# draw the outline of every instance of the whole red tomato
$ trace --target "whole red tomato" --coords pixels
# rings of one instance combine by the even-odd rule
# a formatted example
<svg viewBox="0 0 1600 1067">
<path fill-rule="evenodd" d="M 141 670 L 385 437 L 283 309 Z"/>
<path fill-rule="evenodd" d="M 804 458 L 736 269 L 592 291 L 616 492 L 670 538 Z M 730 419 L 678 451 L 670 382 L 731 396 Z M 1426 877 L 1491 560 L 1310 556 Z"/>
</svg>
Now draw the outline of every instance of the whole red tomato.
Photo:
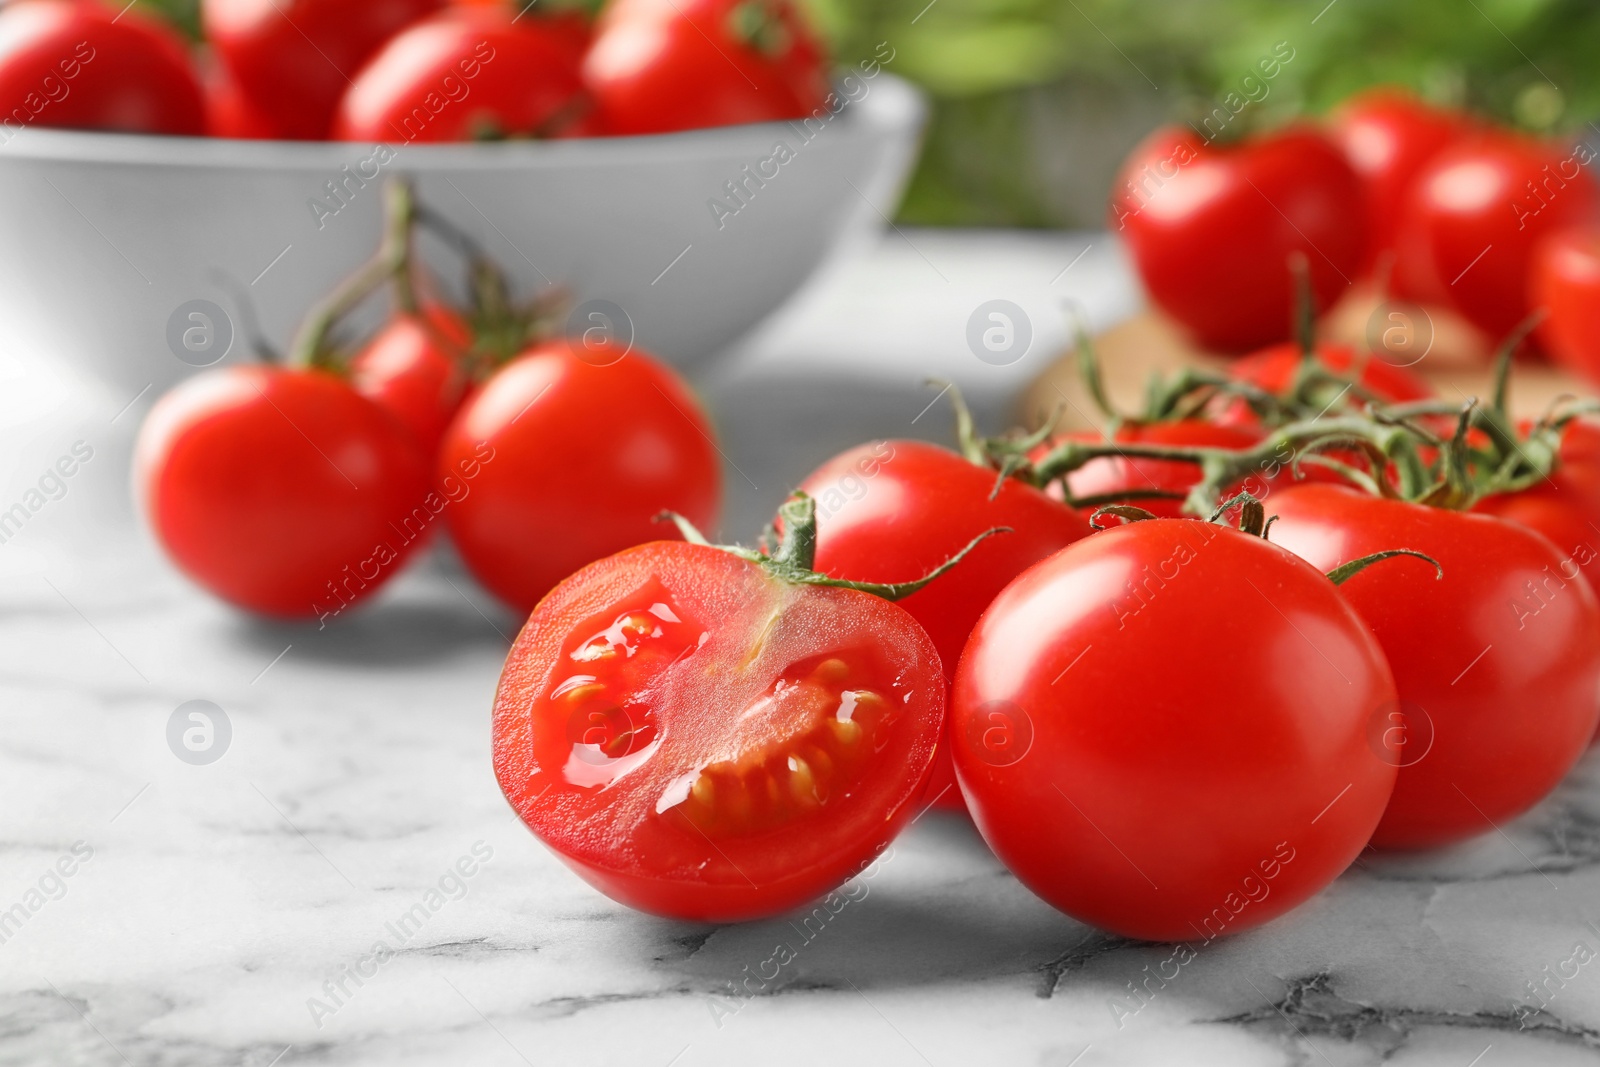
<svg viewBox="0 0 1600 1067">
<path fill-rule="evenodd" d="M 1072 917 L 1127 937 L 1193 942 L 1256 927 L 1302 902 L 1331 882 L 1364 848 L 1396 781 L 1394 764 L 1368 743 L 1368 724 L 1395 700 L 1395 686 L 1373 636 L 1324 575 L 1264 539 L 1199 521 L 1155 519 L 1096 533 L 1024 572 L 994 600 L 974 631 L 956 677 L 950 726 L 957 775 L 978 828 L 994 852 L 1027 887 Z"/>
<path fill-rule="evenodd" d="M 411 23 L 441 8 L 445 0 L 387 0 L 351 3 L 346 0 L 200 0 L 204 34 L 227 65 L 244 97 L 288 139 L 315 140 L 327 137 L 338 102 L 363 65 L 390 38 Z"/>
<path fill-rule="evenodd" d="M 906 610 L 862 591 L 789 583 L 760 564 L 703 545 L 656 541 L 589 565 L 557 586 L 535 609 L 507 658 L 494 704 L 495 776 L 522 821 L 579 875 L 615 900 L 658 915 L 703 922 L 737 921 L 774 915 L 822 896 L 868 865 L 913 816 L 944 725 L 945 687 L 937 651 Z M 831 893 L 823 902 L 833 913 L 844 896 Z"/>
<path fill-rule="evenodd" d="M 410 554 L 426 540 L 445 501 L 428 488 L 429 470 L 407 434 L 384 412 L 337 377 L 322 371 L 243 365 L 214 370 L 189 379 L 160 400 L 139 431 L 134 473 L 152 529 L 171 559 L 194 581 L 230 603 L 267 615 L 326 620 L 372 594 L 399 571 Z"/>
<path fill-rule="evenodd" d="M 598 105 L 600 127 L 611 134 L 649 134 L 708 127 L 801 118 L 827 111 L 829 96 L 824 53 L 790 0 L 619 0 L 602 13 L 594 42 L 583 64 L 583 76 Z"/>
<path fill-rule="evenodd" d="M 1435 395 L 1430 385 L 1405 367 L 1386 362 L 1374 353 L 1358 353 L 1351 345 L 1329 342 L 1317 342 L 1313 355 L 1322 368 L 1334 375 L 1353 380 L 1359 388 L 1383 403 L 1403 403 L 1427 399 Z M 1299 342 L 1285 342 L 1265 348 L 1231 363 L 1226 370 L 1229 376 L 1278 396 L 1290 393 L 1305 357 Z M 1258 421 L 1247 404 L 1238 402 L 1229 405 L 1218 417 L 1233 424 L 1253 424 Z M 1360 398 L 1348 394 L 1337 399 L 1336 403 L 1358 403 Z"/>
<path fill-rule="evenodd" d="M 465 399 L 470 384 L 463 359 L 471 340 L 469 328 L 457 315 L 440 306 L 432 306 L 423 314 L 397 314 L 351 361 L 351 381 L 357 392 L 378 403 L 410 431 L 422 455 L 433 457 L 446 430 Z"/>
<path fill-rule="evenodd" d="M 1415 182 L 1406 211 L 1408 233 L 1403 237 L 1425 253 L 1437 289 L 1454 309 L 1496 341 L 1509 333 L 1530 314 L 1529 281 L 1536 245 L 1547 235 L 1594 218 L 1597 200 L 1595 182 L 1585 167 L 1594 154 L 1588 147 L 1546 143 L 1506 131 L 1491 131 L 1464 138 L 1435 155 Z"/>
<path fill-rule="evenodd" d="M 1397 712 L 1404 739 L 1395 793 L 1372 839 L 1379 848 L 1418 848 L 1442 845 L 1490 830 L 1530 808 L 1551 791 L 1582 754 L 1600 719 L 1600 603 L 1562 551 L 1545 538 L 1504 520 L 1371 497 L 1346 489 L 1318 484 L 1286 490 L 1273 499 L 1273 538 L 1321 569 L 1388 548 L 1413 548 L 1439 561 L 1442 578 L 1420 560 L 1386 560 L 1348 579 L 1340 590 L 1375 633 L 1393 670 L 1400 701 Z"/>
<path fill-rule="evenodd" d="M 1065 477 L 1074 498 L 1107 497 L 1117 494 L 1150 491 L 1185 494 L 1201 479 L 1200 467 L 1183 461 L 1131 457 L 1109 456 L 1091 460 Z M 1261 441 L 1259 431 L 1216 423 L 1205 419 L 1191 418 L 1165 422 L 1124 424 L 1117 429 L 1113 442 L 1163 446 L 1206 447 L 1240 450 L 1248 449 Z M 1160 517 L 1182 517 L 1182 499 L 1128 498 L 1130 502 Z M 1097 443 L 1105 439 L 1101 433 L 1082 431 L 1049 442 L 1036 451 L 1033 458 L 1040 458 L 1062 439 Z M 1049 491 L 1059 497 L 1060 487 L 1053 482 Z"/>
<path fill-rule="evenodd" d="M 1569 424 L 1563 433 L 1556 469 L 1544 480 L 1520 492 L 1494 495 L 1479 501 L 1472 510 L 1516 522 L 1547 537 L 1567 559 L 1566 571 L 1576 565 L 1596 590 L 1600 592 L 1600 424 L 1579 419 Z"/>
<path fill-rule="evenodd" d="M 29 125 L 195 136 L 205 132 L 206 119 L 202 88 L 181 39 L 169 27 L 136 11 L 118 10 L 94 0 L 21 0 L 0 10 L 0 120 L 18 128 Z"/>
<path fill-rule="evenodd" d="M 1367 267 L 1381 266 L 1380 259 L 1388 256 L 1392 265 L 1389 289 L 1395 295 L 1415 300 L 1437 300 L 1439 295 L 1429 287 L 1430 272 L 1417 266 L 1414 252 L 1403 252 L 1399 246 L 1403 219 L 1412 185 L 1428 161 L 1445 147 L 1465 135 L 1474 127 L 1466 115 L 1459 111 L 1432 106 L 1403 89 L 1384 87 L 1359 94 L 1344 103 L 1336 112 L 1330 132 L 1364 186 L 1370 243 Z"/>
<path fill-rule="evenodd" d="M 1360 182 L 1337 147 L 1323 135 L 1303 126 L 1227 144 L 1206 142 L 1192 130 L 1174 127 L 1155 131 L 1126 160 L 1114 187 L 1110 211 L 1112 224 L 1127 245 L 1150 298 L 1207 349 L 1238 353 L 1293 336 L 1295 285 L 1289 259 L 1298 252 L 1307 258 L 1316 308 L 1329 308 L 1358 275 L 1367 247 Z"/>
<path fill-rule="evenodd" d="M 417 24 L 395 37 L 357 74 L 338 107 L 333 129 L 336 140 L 430 142 L 557 135 L 577 119 L 582 85 L 570 46 L 541 18 L 520 19 L 508 11 L 492 8 L 453 8 Z"/>
<path fill-rule="evenodd" d="M 1593 382 L 1600 381 L 1600 228 L 1582 227 L 1552 233 L 1536 245 L 1529 282 L 1531 307 L 1548 312 L 1537 333 L 1541 347 L 1565 368 Z"/>
<path fill-rule="evenodd" d="M 1009 477 L 995 494 L 997 473 L 938 446 L 916 441 L 877 441 L 846 451 L 819 467 L 799 487 L 815 499 L 819 519 L 815 567 L 833 577 L 879 582 L 910 581 L 936 568 L 989 528 L 1009 527 L 1012 532 L 988 538 L 948 574 L 899 602 L 927 630 L 951 679 L 973 625 L 995 595 L 1021 571 L 1091 531 L 1082 518 L 1035 488 Z M 929 782 L 929 800 L 940 807 L 961 808 L 947 749 L 941 749 Z"/>
<path fill-rule="evenodd" d="M 528 611 L 563 578 L 595 560 L 664 535 L 656 516 L 664 510 L 676 511 L 701 528 L 710 528 L 720 506 L 721 469 L 712 429 L 686 385 L 670 369 L 636 348 L 628 352 L 597 341 L 583 347 L 561 339 L 536 347 L 497 371 L 461 409 L 439 448 L 440 474 L 456 471 L 486 448 L 494 453 L 448 513 L 451 533 L 466 565 L 485 586 L 510 605 Z"/>
</svg>

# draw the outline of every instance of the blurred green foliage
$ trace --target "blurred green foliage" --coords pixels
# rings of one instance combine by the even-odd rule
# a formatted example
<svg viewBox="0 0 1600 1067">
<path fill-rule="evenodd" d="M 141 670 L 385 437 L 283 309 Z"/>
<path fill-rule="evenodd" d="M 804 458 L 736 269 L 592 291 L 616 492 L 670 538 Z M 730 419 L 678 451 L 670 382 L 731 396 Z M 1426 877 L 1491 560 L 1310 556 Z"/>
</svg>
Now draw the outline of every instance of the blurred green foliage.
<svg viewBox="0 0 1600 1067">
<path fill-rule="evenodd" d="M 200 0 L 142 0 L 137 8 L 148 14 L 159 14 L 177 25 L 189 36 L 196 39 L 200 37 L 199 18 Z"/>
<path fill-rule="evenodd" d="M 1046 157 L 1064 149 L 1051 141 L 1079 136 L 1086 121 L 1075 100 L 1092 99 L 1111 131 L 1084 138 L 1084 152 L 1121 152 L 1157 121 L 1181 118 L 1202 100 L 1209 108 L 1281 40 L 1296 51 L 1254 116 L 1257 121 L 1325 111 L 1355 90 L 1377 83 L 1404 84 L 1440 102 L 1456 102 L 1532 129 L 1569 132 L 1600 116 L 1600 77 L 1593 52 L 1600 41 L 1600 3 L 1590 0 L 1312 0 L 933 0 L 805 0 L 843 62 L 867 55 L 883 40 L 898 53 L 889 69 L 923 86 L 935 101 L 927 151 L 901 214 L 913 222 L 1012 225 L 1094 224 L 1055 196 Z M 1103 171 L 1116 161 L 1089 160 Z"/>
</svg>

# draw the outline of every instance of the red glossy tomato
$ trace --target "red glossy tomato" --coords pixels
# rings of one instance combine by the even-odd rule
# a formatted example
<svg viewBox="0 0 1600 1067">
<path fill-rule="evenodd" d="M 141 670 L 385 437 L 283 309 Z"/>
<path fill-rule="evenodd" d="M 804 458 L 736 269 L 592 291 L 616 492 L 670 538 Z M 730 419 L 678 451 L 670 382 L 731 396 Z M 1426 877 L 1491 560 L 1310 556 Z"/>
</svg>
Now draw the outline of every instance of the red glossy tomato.
<svg viewBox="0 0 1600 1067">
<path fill-rule="evenodd" d="M 997 474 L 945 449 L 918 441 L 878 441 L 842 453 L 810 474 L 799 488 L 816 499 L 819 519 L 815 569 L 832 576 L 860 581 L 897 582 L 912 580 L 933 570 L 987 530 L 1007 526 L 1012 532 L 990 537 L 951 571 L 898 603 L 929 633 L 951 678 L 974 623 L 997 593 L 1021 571 L 1091 531 L 1082 518 L 1042 492 L 1015 479 L 1007 479 L 993 498 Z M 944 808 L 962 807 L 947 749 L 942 747 L 929 781 L 929 801 Z"/>
<path fill-rule="evenodd" d="M 1494 495 L 1479 501 L 1472 510 L 1516 522 L 1541 534 L 1555 544 L 1567 561 L 1563 566 L 1564 573 L 1578 567 L 1593 587 L 1600 591 L 1600 424 L 1580 419 L 1569 424 L 1562 437 L 1558 465 L 1545 480 L 1520 492 Z"/>
<path fill-rule="evenodd" d="M 1128 246 L 1151 300 L 1186 329 L 1201 346 L 1223 352 L 1242 352 L 1293 336 L 1295 287 L 1289 258 L 1297 252 L 1307 257 L 1316 308 L 1325 310 L 1341 296 L 1359 271 L 1367 248 L 1360 181 L 1336 146 L 1319 132 L 1302 127 L 1228 144 L 1206 144 L 1194 131 L 1175 127 L 1156 131 L 1125 162 L 1113 190 L 1110 221 Z"/>
<path fill-rule="evenodd" d="M 470 332 L 460 318 L 442 307 L 433 307 L 425 316 L 397 314 L 351 361 L 351 383 L 358 392 L 379 404 L 410 431 L 423 456 L 434 457 L 443 435 L 465 399 L 470 383 L 462 360 L 471 340 Z"/>
<path fill-rule="evenodd" d="M 1182 461 L 1112 456 L 1094 459 L 1067 476 L 1067 484 L 1075 498 L 1101 497 L 1120 493 L 1148 491 L 1187 493 L 1201 479 L 1199 466 Z M 1115 434 L 1114 442 L 1189 447 L 1207 447 L 1241 450 L 1254 446 L 1260 439 L 1259 431 L 1197 419 L 1183 419 L 1170 422 L 1122 425 Z M 1159 517 L 1182 517 L 1183 500 L 1154 498 L 1128 501 Z M 1091 442 L 1104 441 L 1103 434 L 1082 431 L 1063 438 Z M 1036 459 L 1048 450 L 1053 441 L 1034 453 Z M 1059 486 L 1051 485 L 1052 493 L 1059 494 Z"/>
<path fill-rule="evenodd" d="M 486 8 L 509 10 L 521 19 L 537 19 L 568 47 L 575 63 L 580 63 L 593 38 L 593 20 L 588 9 L 597 6 L 587 0 L 577 0 L 569 5 L 545 1 L 532 6 L 513 0 L 450 0 L 452 6 Z"/>
<path fill-rule="evenodd" d="M 650 134 L 697 128 L 801 118 L 826 111 L 829 94 L 823 50 L 789 0 L 623 0 L 608 7 L 598 23 L 596 37 L 583 65 L 583 77 L 597 103 L 601 128 L 612 134 Z"/>
<path fill-rule="evenodd" d="M 217 61 L 206 65 L 203 79 L 206 97 L 207 119 L 207 134 L 213 137 L 251 140 L 279 139 L 281 135 L 273 120 L 261 109 L 255 106 L 242 92 L 225 65 Z"/>
<path fill-rule="evenodd" d="M 721 475 L 712 429 L 686 385 L 670 369 L 636 348 L 625 354 L 597 342 L 583 349 L 561 340 L 536 347 L 497 371 L 463 407 L 440 445 L 440 473 L 454 472 L 486 448 L 492 451 L 466 496 L 449 509 L 450 530 L 466 565 L 481 582 L 509 605 L 528 611 L 559 581 L 587 564 L 634 545 L 662 538 L 664 529 L 654 520 L 663 509 L 678 512 L 702 529 L 710 529 L 719 508 Z"/>
<path fill-rule="evenodd" d="M 1416 232 L 1406 237 L 1425 252 L 1439 291 L 1453 308 L 1496 341 L 1504 337 L 1530 314 L 1529 277 L 1536 245 L 1544 236 L 1594 218 L 1597 200 L 1595 183 L 1583 164 L 1593 156 L 1589 148 L 1549 144 L 1504 131 L 1477 134 L 1438 152 L 1416 181 L 1407 210 L 1408 223 Z"/>
<path fill-rule="evenodd" d="M 21 0 L 0 10 L 0 121 L 22 128 L 29 125 L 179 135 L 199 135 L 205 132 L 205 107 L 200 83 L 181 39 L 168 27 L 135 11 L 119 11 L 96 0 Z"/>
<path fill-rule="evenodd" d="M 388 40 L 411 23 L 442 7 L 444 0 L 366 0 L 354 4 L 344 0 L 200 0 L 204 33 L 230 70 L 243 95 L 288 139 L 315 140 L 327 137 L 338 102 L 363 65 Z"/>
<path fill-rule="evenodd" d="M 366 141 L 434 142 L 556 135 L 578 118 L 582 86 L 571 48 L 539 18 L 519 19 L 508 11 L 489 8 L 456 8 L 441 13 L 395 36 L 359 73 L 340 103 L 334 125 L 335 139 Z"/>
<path fill-rule="evenodd" d="M 975 630 L 960 666 L 952 699 L 951 733 L 957 774 L 975 822 L 991 848 L 1024 885 L 1073 917 L 1127 937 L 1192 942 L 1255 927 L 1298 905 L 1332 881 L 1364 848 L 1396 781 L 1394 763 L 1368 742 L 1368 726 L 1395 698 L 1394 682 L 1372 635 L 1324 576 L 1268 541 L 1209 523 L 1159 518 L 1099 532 L 1026 571 L 995 599 Z"/>
<path fill-rule="evenodd" d="M 1548 312 L 1537 333 L 1542 348 L 1569 370 L 1593 382 L 1600 381 L 1600 229 L 1585 227 L 1552 233 L 1535 247 L 1530 279 L 1530 305 Z"/>
<path fill-rule="evenodd" d="M 1600 601 L 1556 545 L 1522 527 L 1499 519 L 1374 498 L 1335 486 L 1305 486 L 1275 496 L 1273 538 L 1318 567 L 1329 567 L 1373 552 L 1400 547 L 1421 551 L 1440 562 L 1443 578 L 1419 560 L 1391 560 L 1351 577 L 1340 589 L 1376 635 L 1394 671 L 1405 739 L 1398 782 L 1372 843 L 1383 848 L 1433 847 L 1485 832 L 1527 810 L 1551 791 L 1582 754 L 1600 717 Z"/>
<path fill-rule="evenodd" d="M 1387 87 L 1356 95 L 1338 109 L 1330 131 L 1364 186 L 1370 244 L 1367 269 L 1378 266 L 1381 257 L 1390 257 L 1392 268 L 1389 289 L 1396 295 L 1415 300 L 1434 300 L 1439 297 L 1427 285 L 1431 274 L 1425 269 L 1419 271 L 1413 255 L 1401 252 L 1400 239 L 1403 218 L 1411 188 L 1426 163 L 1442 149 L 1468 133 L 1474 126 L 1463 112 L 1428 105 L 1405 90 Z"/>
<path fill-rule="evenodd" d="M 409 555 L 426 540 L 443 500 L 428 490 L 429 470 L 404 431 L 380 408 L 328 373 L 242 364 L 197 375 L 162 398 L 139 431 L 134 474 L 152 528 L 171 559 L 195 582 L 233 604 L 267 615 L 327 619 L 372 594 L 399 571 Z"/>
<path fill-rule="evenodd" d="M 1384 403 L 1403 403 L 1426 399 L 1436 395 L 1428 383 L 1406 368 L 1389 363 L 1372 353 L 1357 353 L 1353 347 L 1342 343 L 1319 342 L 1314 349 L 1315 358 L 1328 372 L 1348 379 L 1353 377 L 1357 385 Z M 1302 349 L 1295 341 L 1268 347 L 1231 363 L 1227 369 L 1229 376 L 1276 395 L 1286 395 L 1292 388 L 1304 356 Z M 1229 406 L 1229 411 L 1255 421 L 1247 404 L 1240 403 Z"/>
<path fill-rule="evenodd" d="M 617 901 L 660 915 L 698 921 L 737 921 L 776 914 L 819 897 L 862 869 L 912 817 L 943 728 L 945 685 L 933 644 L 906 611 L 864 592 L 785 583 L 760 566 L 711 547 L 657 541 L 591 564 L 556 587 L 531 616 L 510 652 L 495 700 L 493 744 L 497 779 L 523 822 L 583 878 Z"/>
</svg>

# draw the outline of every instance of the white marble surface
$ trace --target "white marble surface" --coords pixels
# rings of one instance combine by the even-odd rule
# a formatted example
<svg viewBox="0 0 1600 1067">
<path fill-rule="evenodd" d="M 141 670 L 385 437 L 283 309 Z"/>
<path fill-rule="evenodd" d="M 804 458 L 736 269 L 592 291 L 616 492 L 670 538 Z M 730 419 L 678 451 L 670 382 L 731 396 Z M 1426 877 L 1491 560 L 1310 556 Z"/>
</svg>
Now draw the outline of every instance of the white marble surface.
<svg viewBox="0 0 1600 1067">
<path fill-rule="evenodd" d="M 53 459 L 83 439 L 96 456 L 0 553 L 0 913 L 21 902 L 27 918 L 0 943 L 0 1064 L 624 1064 L 645 1067 L 769 1064 L 1440 1064 L 1452 1067 L 1593 1062 L 1600 1054 L 1600 963 L 1570 964 L 1576 945 L 1600 951 L 1600 758 L 1590 758 L 1554 798 L 1517 823 L 1456 850 L 1410 859 L 1368 857 L 1313 902 L 1271 926 L 1207 946 L 1141 1008 L 1127 990 L 1173 950 L 1112 940 L 1049 909 L 1004 872 L 962 820 L 925 815 L 811 941 L 785 920 L 719 928 L 668 923 L 626 911 L 579 883 L 510 816 L 489 772 L 488 704 L 513 621 L 439 555 L 411 571 L 371 608 L 325 631 L 247 621 L 183 584 L 130 518 L 126 492 L 126 440 L 143 406 L 48 367 L 35 353 L 0 356 L 0 508 L 19 498 Z M 993 417 L 1064 335 L 1052 307 L 1071 294 L 1107 322 L 1135 300 L 1113 250 L 1104 245 L 1056 276 L 1094 238 L 912 234 L 825 280 L 705 381 L 731 462 L 728 534 L 749 531 L 804 471 L 835 448 L 869 434 L 945 434 L 948 413 L 923 409 L 929 372 L 957 377 Z M 1039 321 L 1035 352 L 1011 369 L 978 364 L 962 340 L 970 308 L 995 295 L 1017 300 Z M 194 767 L 173 757 L 164 734 L 173 709 L 195 698 L 224 707 L 234 736 L 218 763 Z M 485 859 L 402 938 L 389 928 L 475 848 Z M 324 990 L 382 941 L 395 953 L 336 1002 Z M 1544 1011 L 1523 1020 L 1513 1011 L 1548 968 L 1570 974 Z M 784 942 L 797 958 L 748 998 L 730 992 Z"/>
</svg>

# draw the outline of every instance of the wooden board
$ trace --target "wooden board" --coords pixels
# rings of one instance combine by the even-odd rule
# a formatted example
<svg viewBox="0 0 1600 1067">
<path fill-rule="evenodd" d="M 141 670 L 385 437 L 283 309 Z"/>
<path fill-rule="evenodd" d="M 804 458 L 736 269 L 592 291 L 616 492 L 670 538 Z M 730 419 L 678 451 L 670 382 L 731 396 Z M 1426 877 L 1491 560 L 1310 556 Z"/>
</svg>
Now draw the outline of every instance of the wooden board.
<svg viewBox="0 0 1600 1067">
<path fill-rule="evenodd" d="M 1431 344 L 1412 369 L 1431 382 L 1442 397 L 1461 399 L 1488 395 L 1491 354 L 1478 335 L 1459 318 L 1441 309 L 1384 308 L 1372 294 L 1355 294 L 1326 317 L 1324 335 L 1364 346 L 1371 324 L 1394 312 L 1423 323 Z M 1094 341 L 1109 396 L 1117 410 L 1132 413 L 1141 409 L 1146 381 L 1152 373 L 1168 373 L 1186 365 L 1222 368 L 1228 359 L 1200 350 L 1188 342 L 1176 325 L 1156 311 L 1146 311 L 1099 335 Z M 1018 416 L 1025 426 L 1035 427 L 1059 409 L 1062 429 L 1099 428 L 1104 421 L 1086 394 L 1071 350 L 1063 354 L 1025 393 Z M 1561 394 L 1590 395 L 1595 388 L 1545 363 L 1520 363 L 1514 373 L 1511 402 L 1515 415 L 1536 415 Z"/>
</svg>

